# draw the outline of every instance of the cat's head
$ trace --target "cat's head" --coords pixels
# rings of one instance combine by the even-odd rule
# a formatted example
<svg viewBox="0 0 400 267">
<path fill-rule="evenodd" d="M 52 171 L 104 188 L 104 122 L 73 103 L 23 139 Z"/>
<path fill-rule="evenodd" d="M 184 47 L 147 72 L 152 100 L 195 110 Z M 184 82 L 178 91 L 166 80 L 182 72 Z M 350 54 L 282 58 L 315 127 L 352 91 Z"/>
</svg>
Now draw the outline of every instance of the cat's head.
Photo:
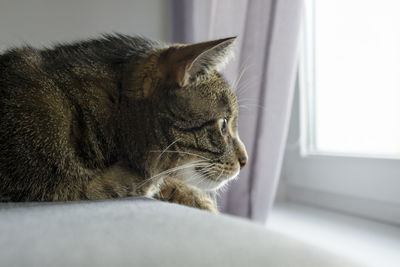
<svg viewBox="0 0 400 267">
<path fill-rule="evenodd" d="M 238 105 L 236 95 L 228 83 L 219 72 L 224 66 L 232 55 L 233 46 L 236 38 L 229 38 L 189 45 L 175 45 L 161 49 L 157 52 L 146 57 L 140 65 L 136 65 L 134 73 L 130 80 L 131 93 L 129 97 L 135 101 L 136 105 L 142 105 L 147 108 L 144 126 L 148 132 L 140 137 L 141 144 L 135 141 L 135 147 L 142 146 L 141 152 L 146 160 L 145 168 L 150 168 L 149 173 L 156 175 L 163 171 L 165 176 L 170 175 L 183 180 L 205 190 L 213 190 L 219 188 L 231 179 L 236 177 L 247 162 L 247 155 L 244 145 L 238 136 Z"/>
</svg>

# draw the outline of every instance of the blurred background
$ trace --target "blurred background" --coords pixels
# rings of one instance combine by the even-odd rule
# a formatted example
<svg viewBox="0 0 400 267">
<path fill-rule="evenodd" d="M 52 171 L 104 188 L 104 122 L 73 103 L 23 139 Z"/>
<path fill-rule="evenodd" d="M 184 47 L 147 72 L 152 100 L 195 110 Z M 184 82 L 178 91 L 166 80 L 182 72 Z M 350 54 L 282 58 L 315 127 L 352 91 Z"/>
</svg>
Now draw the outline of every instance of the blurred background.
<svg viewBox="0 0 400 267">
<path fill-rule="evenodd" d="M 28 1 L 0 0 L 0 51 L 12 46 L 31 44 L 37 47 L 93 37 L 112 32 L 141 35 L 162 41 L 188 43 L 238 35 L 236 56 L 225 71 L 225 75 L 237 91 L 241 109 L 239 121 L 240 134 L 249 152 L 250 162 L 227 192 L 222 192 L 218 203 L 225 213 L 248 218 L 274 230 L 372 266 L 400 266 L 400 123 L 400 33 L 399 2 L 390 0 L 349 0 L 327 1 L 310 0 L 302 1 L 268 0 L 241 1 L 215 0 L 112 0 L 32 0 Z"/>
<path fill-rule="evenodd" d="M 150 38 L 168 41 L 170 36 L 169 27 L 169 1 L 155 0 L 144 1 L 118 0 L 113 1 L 105 0 L 79 0 L 63 1 L 37 0 L 27 1 L 21 0 L 17 1 L 7 0 L 0 0 L 0 49 L 4 49 L 10 46 L 28 43 L 35 46 L 50 45 L 55 42 L 62 42 L 83 39 L 90 37 L 97 37 L 102 33 L 106 33 L 117 32 L 129 34 L 140 34 Z"/>
</svg>

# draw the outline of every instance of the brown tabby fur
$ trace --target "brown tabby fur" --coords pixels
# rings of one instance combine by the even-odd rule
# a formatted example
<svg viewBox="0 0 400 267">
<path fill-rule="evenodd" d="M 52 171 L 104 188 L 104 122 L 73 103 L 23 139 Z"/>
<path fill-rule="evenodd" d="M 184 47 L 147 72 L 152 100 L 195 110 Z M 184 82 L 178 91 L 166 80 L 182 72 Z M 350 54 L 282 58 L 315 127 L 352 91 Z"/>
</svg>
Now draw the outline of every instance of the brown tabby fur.
<svg viewBox="0 0 400 267">
<path fill-rule="evenodd" d="M 227 83 L 218 72 L 231 53 L 234 38 L 230 38 L 190 45 L 164 45 L 143 38 L 120 35 L 111 35 L 98 39 L 57 46 L 53 48 L 40 50 L 29 46 L 8 50 L 0 56 L 0 201 L 57 201 L 113 198 L 138 195 L 143 195 L 217 212 L 215 204 L 204 191 L 213 190 L 238 174 L 239 168 L 245 165 L 247 158 L 245 149 L 237 134 L 237 123 L 238 109 L 236 97 Z M 224 118 L 228 121 L 224 130 Z"/>
</svg>

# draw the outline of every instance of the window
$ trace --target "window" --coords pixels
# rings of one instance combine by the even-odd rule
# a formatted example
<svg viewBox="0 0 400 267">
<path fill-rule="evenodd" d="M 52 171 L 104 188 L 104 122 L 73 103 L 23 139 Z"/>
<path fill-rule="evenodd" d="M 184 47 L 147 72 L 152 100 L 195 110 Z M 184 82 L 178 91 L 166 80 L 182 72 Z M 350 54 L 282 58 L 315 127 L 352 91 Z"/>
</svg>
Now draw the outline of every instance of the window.
<svg viewBox="0 0 400 267">
<path fill-rule="evenodd" d="M 397 13 L 400 9 L 400 2 L 389 0 L 350 0 L 322 1 L 308 0 L 307 4 L 308 18 L 306 32 L 305 52 L 307 64 L 303 67 L 309 79 L 303 89 L 307 91 L 308 95 L 307 121 L 309 133 L 306 150 L 311 152 L 334 153 L 391 157 L 400 157 L 400 57 L 400 17 Z"/>
<path fill-rule="evenodd" d="M 400 2 L 388 0 L 346 0 L 326 1 L 306 0 L 303 53 L 300 66 L 297 102 L 294 106 L 293 116 L 289 137 L 302 142 L 289 141 L 285 157 L 282 175 L 287 184 L 288 196 L 290 200 L 331 208 L 380 220 L 400 224 L 400 35 L 400 17 L 397 13 L 400 9 Z"/>
</svg>

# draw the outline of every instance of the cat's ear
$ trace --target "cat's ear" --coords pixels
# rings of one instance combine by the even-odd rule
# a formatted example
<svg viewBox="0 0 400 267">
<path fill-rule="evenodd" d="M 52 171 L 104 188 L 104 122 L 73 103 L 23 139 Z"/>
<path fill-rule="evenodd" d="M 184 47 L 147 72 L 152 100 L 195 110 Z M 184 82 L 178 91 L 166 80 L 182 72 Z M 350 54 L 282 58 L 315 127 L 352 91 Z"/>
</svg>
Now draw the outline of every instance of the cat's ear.
<svg viewBox="0 0 400 267">
<path fill-rule="evenodd" d="M 213 71 L 220 71 L 233 55 L 233 44 L 235 43 L 236 37 L 228 38 L 194 44 L 173 46 L 169 48 L 166 56 L 168 67 L 168 75 L 170 80 L 176 83 L 180 86 L 184 86 L 195 80 L 198 75 L 206 75 Z"/>
</svg>

